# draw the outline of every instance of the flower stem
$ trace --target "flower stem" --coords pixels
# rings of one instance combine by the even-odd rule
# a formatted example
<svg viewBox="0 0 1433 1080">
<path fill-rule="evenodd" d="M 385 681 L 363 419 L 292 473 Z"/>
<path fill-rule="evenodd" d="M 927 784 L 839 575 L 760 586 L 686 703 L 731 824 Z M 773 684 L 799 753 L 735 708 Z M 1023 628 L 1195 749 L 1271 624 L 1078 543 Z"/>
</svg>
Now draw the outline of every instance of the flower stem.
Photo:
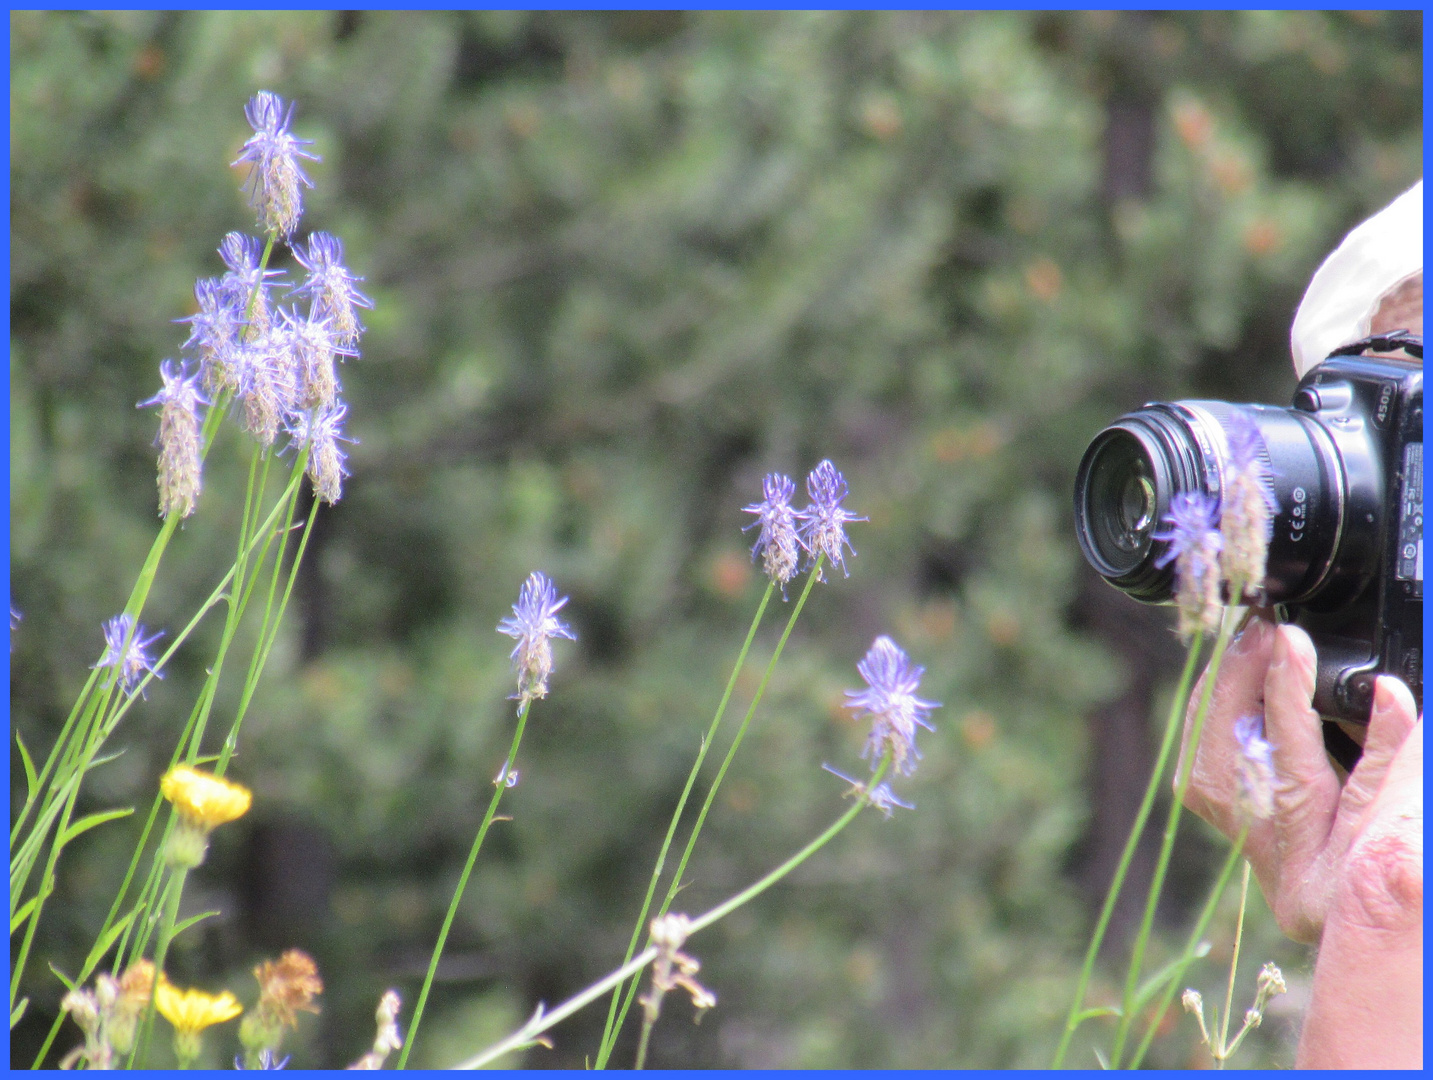
<svg viewBox="0 0 1433 1080">
<path fill-rule="evenodd" d="M 1250 863 L 1245 859 L 1242 873 L 1240 903 L 1226 992 L 1226 996 L 1219 1038 L 1217 1061 L 1219 1069 L 1223 1070 L 1227 1058 L 1232 1048 L 1228 1044 L 1228 1033 L 1237 968 L 1241 945 L 1246 910 L 1250 872 Z"/>
<path fill-rule="evenodd" d="M 623 959 L 623 966 L 630 960 L 642 935 L 655 891 L 665 864 L 666 858 L 686 804 L 706 755 L 711 746 L 758 628 L 776 585 L 774 580 L 768 584 L 754 616 L 723 693 L 675 808 L 651 875 L 644 899 Z M 608 1049 L 621 992 L 620 984 L 613 993 L 600 1046 Z M 605 1055 L 599 1053 L 599 1068 L 606 1059 Z"/>
<path fill-rule="evenodd" d="M 705 798 L 665 896 L 657 914 L 659 918 L 667 912 L 681 885 L 683 875 L 707 816 L 726 773 L 742 741 L 794 626 L 820 574 L 825 558 L 823 552 L 809 571 L 806 583 L 775 649 L 741 724 Z M 604 1068 L 611 1055 L 617 1037 L 636 993 L 638 980 L 634 979 L 628 987 L 616 1020 L 600 1049 L 595 1068 Z"/>
<path fill-rule="evenodd" d="M 657 948 L 649 946 L 629 962 L 550 1012 L 544 1012 L 540 1006 L 526 1024 L 513 1034 L 453 1068 L 466 1070 L 480 1068 L 507 1053 L 532 1043 L 536 1037 L 641 970 L 657 956 Z M 820 835 L 772 871 L 736 895 L 692 921 L 689 935 L 709 926 L 751 900 L 779 881 L 813 855 L 840 833 L 868 804 L 868 798 L 860 798 Z M 891 765 L 892 757 L 889 749 L 881 760 L 866 787 L 867 792 L 874 790 Z"/>
<path fill-rule="evenodd" d="M 1188 966 L 1196 957 L 1196 950 L 1211 921 L 1236 865 L 1241 857 L 1248 832 L 1247 824 L 1239 834 L 1229 853 L 1207 901 L 1190 935 L 1177 967 L 1170 976 L 1161 1000 L 1129 1065 L 1130 1070 L 1138 1068 L 1154 1037 Z"/>
<path fill-rule="evenodd" d="M 507 787 L 506 780 L 515 762 L 532 699 L 524 699 L 522 704 L 510 750 L 495 783 L 495 789 L 488 808 L 478 831 L 440 931 L 415 1008 L 408 1034 L 397 1064 L 398 1069 L 403 1069 L 414 1044 L 426 1003 L 445 944 L 460 902 L 486 834 L 493 820 L 503 793 Z"/>
<path fill-rule="evenodd" d="M 177 867 L 172 870 L 168 888 L 168 895 L 159 931 L 154 963 L 154 977 L 137 1039 L 125 1067 L 133 1069 L 137 1063 L 142 1067 L 147 1063 L 148 1045 L 152 1030 L 157 988 L 162 977 L 169 947 L 188 870 L 183 867 Z"/>
<path fill-rule="evenodd" d="M 1177 735 L 1181 727 L 1190 687 L 1203 639 L 1201 634 L 1192 642 L 1170 706 L 1164 733 L 1155 764 L 1128 838 L 1124 846 L 1083 962 L 1074 998 L 1067 1016 L 1061 1040 L 1051 1067 L 1062 1068 L 1074 1033 L 1081 1022 L 1081 1011 L 1096 959 L 1133 857 L 1150 815 Z"/>
<path fill-rule="evenodd" d="M 1178 775 L 1175 794 L 1171 804 L 1140 927 L 1133 949 L 1124 991 L 1122 1010 L 1110 1057 L 1111 1067 L 1118 1069 L 1133 1020 L 1132 1011 L 1145 950 L 1152 930 L 1154 917 L 1172 854 L 1172 850 L 1203 727 L 1209 708 L 1221 661 L 1230 639 L 1234 622 L 1227 609 L 1204 679 L 1203 693 L 1191 726 L 1190 736 L 1181 769 Z"/>
</svg>

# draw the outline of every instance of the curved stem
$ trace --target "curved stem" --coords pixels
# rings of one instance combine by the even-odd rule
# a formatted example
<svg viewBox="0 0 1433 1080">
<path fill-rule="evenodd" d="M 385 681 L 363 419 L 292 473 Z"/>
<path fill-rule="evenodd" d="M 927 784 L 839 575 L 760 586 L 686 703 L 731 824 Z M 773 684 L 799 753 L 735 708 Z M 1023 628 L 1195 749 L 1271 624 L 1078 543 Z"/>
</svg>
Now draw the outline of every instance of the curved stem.
<svg viewBox="0 0 1433 1080">
<path fill-rule="evenodd" d="M 1223 1069 L 1229 1052 L 1228 1035 L 1230 1017 L 1245 918 L 1250 872 L 1250 863 L 1245 859 L 1243 866 L 1240 901 L 1234 941 L 1219 1039 L 1219 1053 L 1218 1068 Z"/>
<path fill-rule="evenodd" d="M 530 698 L 523 702 L 509 753 L 494 783 L 495 789 L 487 810 L 476 836 L 441 928 L 420 993 L 406 1040 L 397 1065 L 397 1069 L 403 1069 L 414 1044 L 435 973 L 457 910 L 483 841 L 492 822 L 503 793 L 507 787 L 506 780 L 514 765 L 531 704 Z"/>
<path fill-rule="evenodd" d="M 1110 1058 L 1110 1067 L 1118 1069 L 1133 1018 L 1131 1013 L 1137 990 L 1144 953 L 1152 930 L 1154 916 L 1170 861 L 1184 801 L 1221 661 L 1230 639 L 1234 622 L 1227 612 L 1214 647 L 1205 677 L 1203 693 L 1191 727 L 1190 739 L 1178 777 L 1139 931 L 1135 941 L 1125 985 L 1122 1010 Z"/>
<path fill-rule="evenodd" d="M 541 1034 L 628 978 L 638 973 L 657 956 L 657 948 L 649 946 L 631 961 L 550 1012 L 544 1012 L 541 1006 L 521 1029 L 475 1056 L 456 1065 L 455 1069 L 479 1069 L 505 1054 L 530 1044 Z M 779 881 L 831 840 L 869 804 L 867 798 L 860 798 L 820 835 L 772 871 L 736 895 L 692 921 L 689 935 L 709 926 L 751 900 Z M 866 787 L 867 792 L 874 790 L 891 765 L 891 753 L 886 751 Z"/>
<path fill-rule="evenodd" d="M 1128 838 L 1124 846 L 1083 962 L 1074 998 L 1066 1018 L 1063 1034 L 1051 1067 L 1057 1069 L 1062 1067 L 1074 1033 L 1082 1021 L 1084 999 L 1096 960 L 1126 876 L 1152 810 L 1168 759 L 1183 720 L 1190 686 L 1203 639 L 1201 634 L 1191 644 L 1170 708 L 1156 761 Z"/>
<path fill-rule="evenodd" d="M 725 711 L 766 608 L 776 586 L 773 580 L 768 584 L 754 616 L 715 713 L 703 740 L 671 819 L 652 872 L 644 899 L 623 959 L 623 966 L 632 958 L 646 925 L 647 916 L 673 839 L 689 796 Z M 620 985 L 613 993 L 600 1046 L 608 1047 L 621 994 Z M 606 1060 L 599 1055 L 599 1062 Z"/>
<path fill-rule="evenodd" d="M 796 622 L 821 572 L 825 557 L 822 553 L 809 571 L 806 583 L 789 619 L 738 730 L 704 800 L 673 877 L 657 914 L 659 918 L 667 912 L 681 886 L 682 878 L 705 820 L 727 771 L 743 739 Z M 604 1068 L 611 1055 L 617 1037 L 637 990 L 635 978 L 627 989 L 615 1022 L 606 1041 L 599 1049 L 596 1069 Z"/>
</svg>

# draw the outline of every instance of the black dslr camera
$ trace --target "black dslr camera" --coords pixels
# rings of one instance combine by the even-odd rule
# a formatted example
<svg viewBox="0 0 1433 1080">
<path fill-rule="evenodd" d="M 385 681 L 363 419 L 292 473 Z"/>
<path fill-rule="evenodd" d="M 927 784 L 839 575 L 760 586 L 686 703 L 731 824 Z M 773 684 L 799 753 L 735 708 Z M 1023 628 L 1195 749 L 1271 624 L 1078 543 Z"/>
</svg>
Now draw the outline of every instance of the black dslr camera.
<svg viewBox="0 0 1433 1080">
<path fill-rule="evenodd" d="M 1178 492 L 1202 492 L 1219 499 L 1227 466 L 1226 424 L 1236 412 L 1251 419 L 1261 435 L 1277 502 L 1262 601 L 1309 632 L 1319 654 L 1314 706 L 1323 717 L 1367 724 L 1377 673 L 1400 676 L 1422 709 L 1423 571 L 1422 515 L 1423 456 L 1422 339 L 1402 330 L 1342 347 L 1302 378 L 1290 408 L 1203 400 L 1152 403 L 1119 418 L 1095 437 L 1080 462 L 1075 489 L 1075 525 L 1085 557 L 1106 580 L 1138 600 L 1159 603 L 1174 598 L 1174 565 L 1157 566 L 1169 543 L 1155 538 Z M 1324 724 L 1330 752 L 1348 766 L 1359 749 L 1335 724 Z M 1401 352 L 1407 359 L 1365 355 Z"/>
</svg>

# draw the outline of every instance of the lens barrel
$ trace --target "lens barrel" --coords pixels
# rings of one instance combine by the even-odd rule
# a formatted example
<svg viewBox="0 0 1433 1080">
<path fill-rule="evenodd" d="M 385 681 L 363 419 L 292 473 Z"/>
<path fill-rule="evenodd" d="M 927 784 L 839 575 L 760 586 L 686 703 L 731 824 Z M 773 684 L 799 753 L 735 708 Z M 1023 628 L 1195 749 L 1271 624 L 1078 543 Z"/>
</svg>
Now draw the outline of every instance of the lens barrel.
<svg viewBox="0 0 1433 1080">
<path fill-rule="evenodd" d="M 1366 583 L 1335 572 L 1348 502 L 1344 470 L 1336 443 L 1316 418 L 1296 409 L 1193 400 L 1151 404 L 1119 418 L 1095 437 L 1080 463 L 1075 486 L 1076 533 L 1086 558 L 1105 579 L 1137 599 L 1148 602 L 1170 601 L 1174 594 L 1174 563 L 1156 567 L 1170 543 L 1154 536 L 1165 529 L 1173 497 L 1182 492 L 1199 492 L 1221 500 L 1231 468 L 1226 432 L 1234 414 L 1243 413 L 1260 432 L 1277 509 L 1270 541 L 1265 601 L 1269 603 L 1306 602 L 1335 586 L 1342 596 Z"/>
</svg>

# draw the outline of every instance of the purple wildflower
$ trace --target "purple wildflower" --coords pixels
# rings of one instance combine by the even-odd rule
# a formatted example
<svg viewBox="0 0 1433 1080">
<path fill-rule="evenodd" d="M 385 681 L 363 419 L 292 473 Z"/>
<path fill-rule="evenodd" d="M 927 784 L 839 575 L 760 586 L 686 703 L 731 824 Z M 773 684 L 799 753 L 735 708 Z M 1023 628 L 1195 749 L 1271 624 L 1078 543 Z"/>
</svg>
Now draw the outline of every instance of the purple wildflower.
<svg viewBox="0 0 1433 1080">
<path fill-rule="evenodd" d="M 104 625 L 103 631 L 107 650 L 93 668 L 111 667 L 115 672 L 118 684 L 124 693 L 130 694 L 146 670 L 160 678 L 164 677 L 153 669 L 154 660 L 144 651 L 162 636 L 162 632 L 144 639 L 144 626 L 136 624 L 134 618 L 127 614 L 121 614 L 110 619 Z"/>
<path fill-rule="evenodd" d="M 256 238 L 236 231 L 226 235 L 218 250 L 228 269 L 220 284 L 234 311 L 242 318 L 247 315 L 247 324 L 253 333 L 261 333 L 268 329 L 271 316 L 268 299 L 267 278 L 282 274 L 277 270 L 261 270 L 264 244 Z M 248 307 L 253 296 L 252 310 Z"/>
<path fill-rule="evenodd" d="M 166 360 L 159 365 L 164 387 L 155 397 L 139 403 L 137 407 L 161 406 L 160 426 L 156 443 L 161 449 L 158 464 L 159 513 L 164 519 L 176 514 L 182 519 L 193 512 L 201 487 L 202 448 L 200 406 L 209 404 L 197 385 L 199 373 L 188 374 L 187 364 L 175 369 L 172 361 Z"/>
<path fill-rule="evenodd" d="M 540 572 L 533 572 L 524 583 L 512 616 L 504 619 L 497 626 L 498 632 L 518 640 L 510 656 L 518 679 L 518 692 L 510 697 L 519 701 L 519 712 L 535 698 L 546 697 L 547 681 L 552 669 L 551 637 L 561 637 L 576 640 L 575 634 L 555 614 L 568 603 L 568 597 L 559 598 L 552 582 Z"/>
<path fill-rule="evenodd" d="M 281 313 L 292 349 L 295 394 L 294 407 L 301 409 L 326 408 L 334 401 L 340 389 L 336 371 L 336 361 L 339 355 L 353 355 L 337 343 L 327 318 L 311 317 L 303 321 L 289 310 Z"/>
<path fill-rule="evenodd" d="M 1217 499 L 1198 492 L 1180 492 L 1173 497 L 1167 521 L 1168 531 L 1153 533 L 1153 539 L 1169 542 L 1169 547 L 1154 563 L 1160 569 L 1172 561 L 1176 563 L 1176 602 L 1179 612 L 1179 635 L 1186 640 L 1200 632 L 1217 630 L 1222 612 L 1221 580 L 1219 558 L 1223 543 L 1217 524 L 1219 505 Z"/>
<path fill-rule="evenodd" d="M 260 224 L 270 235 L 291 236 L 302 212 L 301 186 L 314 187 L 303 171 L 299 159 L 320 160 L 316 155 L 303 149 L 313 141 L 295 138 L 288 130 L 293 111 L 291 104 L 286 111 L 282 99 L 269 91 L 260 91 L 245 106 L 245 115 L 255 134 L 245 143 L 235 164 L 250 162 L 253 166 L 250 176 L 251 202 L 258 210 Z"/>
<path fill-rule="evenodd" d="M 294 248 L 295 258 L 308 270 L 308 277 L 302 286 L 294 290 L 294 295 L 310 295 L 314 315 L 329 319 L 336 341 L 348 348 L 355 348 L 363 328 L 355 314 L 355 307 L 372 308 L 373 302 L 354 286 L 363 278 L 352 276 L 343 264 L 343 248 L 340 240 L 326 232 L 316 232 L 310 235 L 307 251 L 300 246 Z"/>
<path fill-rule="evenodd" d="M 891 752 L 896 769 L 904 775 L 910 775 L 921 756 L 915 742 L 917 725 L 931 731 L 935 730 L 925 717 L 940 704 L 915 697 L 924 668 L 910 664 L 907 656 L 888 635 L 876 638 L 871 648 L 857 667 L 868 688 L 861 691 L 846 691 L 848 707 L 856 711 L 857 717 L 868 716 L 872 717 L 872 728 L 861 756 L 870 759 L 873 771 L 887 749 Z"/>
<path fill-rule="evenodd" d="M 783 474 L 773 473 L 766 476 L 763 481 L 764 502 L 744 507 L 744 512 L 756 514 L 759 518 L 742 531 L 760 525 L 759 537 L 752 550 L 753 559 L 762 553 L 764 570 L 771 579 L 784 587 L 796 571 L 799 558 L 799 540 L 795 514 L 789 505 L 795 490 L 795 484 Z"/>
<path fill-rule="evenodd" d="M 346 455 L 337 447 L 340 441 L 353 442 L 341 434 L 340 426 L 348 408 L 340 402 L 335 401 L 327 407 L 294 413 L 286 425 L 293 449 L 309 444 L 307 472 L 317 498 L 331 505 L 337 502 L 341 494 L 341 479 L 349 473 L 344 466 Z"/>
<path fill-rule="evenodd" d="M 841 567 L 845 576 L 850 577 L 843 560 L 843 547 L 856 554 L 845 535 L 844 526 L 848 522 L 869 520 L 865 517 L 851 514 L 840 505 L 848 493 L 846 481 L 830 460 L 823 460 L 808 476 L 806 484 L 811 503 L 796 515 L 801 522 L 800 536 L 803 546 L 814 556 L 824 555 L 831 565 Z M 824 581 L 824 570 L 817 579 Z"/>
<path fill-rule="evenodd" d="M 241 426 L 256 437 L 263 448 L 271 447 L 287 417 L 296 407 L 298 390 L 293 334 L 285 319 L 281 319 L 257 336 L 236 346 L 233 352 L 234 376 L 239 399 L 243 406 Z"/>
<path fill-rule="evenodd" d="M 868 791 L 865 784 L 850 777 L 829 765 L 823 763 L 822 768 L 850 784 L 851 788 L 846 794 L 864 797 L 869 805 L 881 811 L 888 820 L 892 817 L 894 808 L 915 809 L 914 804 L 902 800 L 895 796 L 888 783 L 884 782 Z"/>
<path fill-rule="evenodd" d="M 191 323 L 191 332 L 183 347 L 193 347 L 197 353 L 206 389 L 212 394 L 236 386 L 236 375 L 233 368 L 233 349 L 238 344 L 243 325 L 242 306 L 236 303 L 220 279 L 204 278 L 195 283 L 195 297 L 199 310 L 197 314 L 178 321 Z"/>
<path fill-rule="evenodd" d="M 1268 547 L 1278 506 L 1272 487 L 1266 447 L 1258 428 L 1244 412 L 1238 411 L 1231 416 L 1226 428 L 1230 467 L 1224 489 L 1221 527 L 1224 543 L 1221 559 L 1222 576 L 1230 583 L 1231 598 L 1238 600 L 1247 594 L 1257 599 L 1265 579 Z"/>
<path fill-rule="evenodd" d="M 1234 733 L 1242 751 L 1238 763 L 1240 775 L 1241 803 L 1252 816 L 1262 819 L 1270 817 L 1274 811 L 1274 791 L 1275 773 L 1271 745 L 1263 736 L 1263 723 L 1259 716 L 1251 714 L 1237 718 L 1234 724 Z"/>
</svg>

